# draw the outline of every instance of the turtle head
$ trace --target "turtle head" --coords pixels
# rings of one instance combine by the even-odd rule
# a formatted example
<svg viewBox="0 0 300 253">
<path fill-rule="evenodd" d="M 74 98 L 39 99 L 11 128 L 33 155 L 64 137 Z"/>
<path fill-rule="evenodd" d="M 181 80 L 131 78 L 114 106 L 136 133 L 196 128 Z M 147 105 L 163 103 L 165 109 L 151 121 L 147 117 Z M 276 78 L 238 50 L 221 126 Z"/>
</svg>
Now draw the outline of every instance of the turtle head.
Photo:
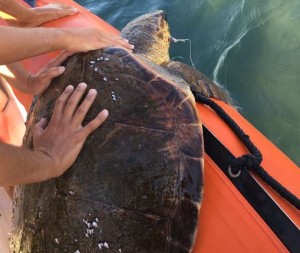
<svg viewBox="0 0 300 253">
<path fill-rule="evenodd" d="M 122 29 L 121 36 L 124 38 L 129 40 L 129 42 L 135 46 L 134 53 L 141 55 L 147 58 L 151 61 L 159 65 L 170 62 L 169 54 L 170 40 L 170 33 L 169 26 L 167 21 L 165 12 L 161 10 L 148 14 L 142 15 L 130 22 Z"/>
</svg>

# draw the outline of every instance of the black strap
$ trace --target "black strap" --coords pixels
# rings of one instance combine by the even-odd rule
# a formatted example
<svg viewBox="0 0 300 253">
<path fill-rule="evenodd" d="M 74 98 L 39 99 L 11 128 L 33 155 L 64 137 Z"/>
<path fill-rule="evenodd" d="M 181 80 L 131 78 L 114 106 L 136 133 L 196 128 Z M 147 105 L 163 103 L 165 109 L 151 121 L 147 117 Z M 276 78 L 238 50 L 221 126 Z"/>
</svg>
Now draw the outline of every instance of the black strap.
<svg viewBox="0 0 300 253">
<path fill-rule="evenodd" d="M 206 154 L 211 158 L 218 167 L 228 178 L 231 182 L 269 227 L 290 252 L 295 253 L 300 253 L 300 245 L 299 241 L 300 235 L 300 230 L 273 200 L 257 182 L 248 171 L 249 170 L 243 168 L 240 172 L 238 177 L 232 177 L 229 172 L 228 167 L 235 158 L 231 152 L 204 126 L 203 127 L 205 150 Z"/>
<path fill-rule="evenodd" d="M 262 161 L 262 157 L 261 153 L 257 148 L 251 141 L 248 135 L 247 136 L 244 132 L 230 116 L 216 103 L 212 100 L 203 96 L 199 93 L 193 91 L 193 93 L 197 102 L 210 106 L 229 126 L 244 144 L 246 146 L 250 153 L 234 159 L 230 165 L 230 169 L 233 175 L 239 175 L 240 169 L 245 168 L 251 170 L 255 173 L 264 181 L 276 191 L 281 197 L 285 199 L 299 210 L 300 210 L 300 200 L 294 194 L 290 192 L 277 181 L 266 172 L 260 165 Z"/>
</svg>

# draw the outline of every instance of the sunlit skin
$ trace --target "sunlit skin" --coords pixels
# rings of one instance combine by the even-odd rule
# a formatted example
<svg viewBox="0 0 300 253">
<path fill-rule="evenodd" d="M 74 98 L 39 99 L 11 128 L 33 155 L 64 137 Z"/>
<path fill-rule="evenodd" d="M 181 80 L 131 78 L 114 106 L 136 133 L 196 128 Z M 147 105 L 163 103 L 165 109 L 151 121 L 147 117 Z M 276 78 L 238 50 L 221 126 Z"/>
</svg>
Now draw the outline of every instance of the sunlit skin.
<svg viewBox="0 0 300 253">
<path fill-rule="evenodd" d="M 0 60 L 0 65 L 13 63 L 18 61 L 38 55 L 58 50 L 62 50 L 76 52 L 93 50 L 109 46 L 120 46 L 129 49 L 133 49 L 133 46 L 119 36 L 104 31 L 100 29 L 91 27 L 87 28 L 26 28 L 28 29 L 21 28 L 0 26 L 0 38 L 6 38 L 0 40 L 1 55 Z"/>
<path fill-rule="evenodd" d="M 120 46 L 129 49 L 133 49 L 133 46 L 119 36 L 114 34 L 109 33 L 100 28 L 48 28 L 36 27 L 48 21 L 77 13 L 77 9 L 73 7 L 62 4 L 49 4 L 45 6 L 34 8 L 28 8 L 16 0 L 0 0 L 0 11 L 9 15 L 2 15 L 2 18 L 7 18 L 7 23 L 16 26 L 34 27 L 26 29 L 15 27 L 10 27 L 0 26 L 0 38 L 6 38 L 0 40 L 0 47 L 2 51 L 0 56 L 0 65 L 13 63 L 18 61 L 38 55 L 58 50 L 72 51 L 73 52 L 87 51 L 109 46 Z"/>
<path fill-rule="evenodd" d="M 47 5 L 40 7 L 33 8 L 29 8 L 20 2 L 16 0 L 0 0 L 0 11 L 4 12 L 0 15 L 2 19 L 6 20 L 8 24 L 15 26 L 24 27 L 35 27 L 39 26 L 44 23 L 49 21 L 67 16 L 76 14 L 79 11 L 75 8 L 64 4 L 56 3 L 51 3 Z"/>
<path fill-rule="evenodd" d="M 0 186 L 7 186 L 37 182 L 60 176 L 66 171 L 76 159 L 85 140 L 89 134 L 102 124 L 108 115 L 108 111 L 99 109 L 100 114 L 83 128 L 81 124 L 88 110 L 96 96 L 96 90 L 91 90 L 79 106 L 79 102 L 87 86 L 86 84 L 81 84 L 75 89 L 69 85 L 57 102 L 52 119 L 48 125 L 44 118 L 34 127 L 34 150 L 29 150 L 0 142 Z M 6 68 L 1 68 L 0 75 L 16 88 L 25 93 L 39 95 L 48 87 L 52 79 L 64 73 L 64 67 L 60 66 L 63 61 L 74 52 L 87 51 L 110 46 L 119 46 L 133 50 L 133 46 L 119 36 L 111 34 L 97 28 L 44 28 L 40 27 L 34 28 L 27 28 L 0 26 L 0 49 L 0 65 L 6 65 Z M 65 16 L 77 14 L 77 10 L 72 7 L 60 4 L 50 4 L 43 7 L 29 9 L 15 0 L 0 0 L 0 11 L 7 13 L 12 19 L 7 21 L 10 25 L 31 27 L 40 25 L 45 22 Z M 17 62 L 32 57 L 57 50 L 63 51 L 57 57 L 46 65 L 36 74 L 29 73 Z"/>
<path fill-rule="evenodd" d="M 62 74 L 66 70 L 62 65 L 61 67 L 62 62 L 66 60 L 69 56 L 74 53 L 63 51 L 55 58 L 49 62 L 42 68 L 38 72 L 34 74 L 27 72 L 24 68 L 20 63 L 15 63 L 9 64 L 5 66 L 0 66 L 0 76 L 4 77 L 12 86 L 26 94 L 37 95 L 41 94 L 49 85 L 52 79 Z"/>
<path fill-rule="evenodd" d="M 78 155 L 87 136 L 103 123 L 108 115 L 108 110 L 103 110 L 83 128 L 82 122 L 86 114 L 96 97 L 97 92 L 91 88 L 81 104 L 79 103 L 87 87 L 86 83 L 82 83 L 74 90 L 73 86 L 68 86 L 57 101 L 55 107 L 51 121 L 47 124 L 46 119 L 42 119 L 33 127 L 33 138 L 34 150 L 30 150 L 1 143 L 0 144 L 0 186 L 8 186 L 38 182 L 62 175 L 71 165 L 75 160 Z"/>
</svg>

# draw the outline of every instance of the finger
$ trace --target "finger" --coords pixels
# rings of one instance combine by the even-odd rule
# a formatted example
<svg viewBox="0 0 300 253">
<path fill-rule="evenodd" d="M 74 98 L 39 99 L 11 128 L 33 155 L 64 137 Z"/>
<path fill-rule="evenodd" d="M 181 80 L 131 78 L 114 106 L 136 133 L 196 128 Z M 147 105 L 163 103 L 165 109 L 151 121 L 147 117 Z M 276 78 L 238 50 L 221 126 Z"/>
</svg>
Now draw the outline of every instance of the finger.
<svg viewBox="0 0 300 253">
<path fill-rule="evenodd" d="M 65 72 L 65 68 L 64 66 L 60 66 L 58 67 L 54 67 L 50 69 L 45 73 L 42 76 L 42 80 L 43 78 L 42 82 L 48 84 L 47 86 L 49 85 L 53 78 L 54 78 L 64 73 Z"/>
<path fill-rule="evenodd" d="M 119 45 L 128 49 L 133 50 L 134 49 L 134 45 L 130 44 L 129 44 L 128 40 L 120 39 L 118 42 Z"/>
<path fill-rule="evenodd" d="M 72 125 L 73 124 L 76 126 L 81 125 L 81 124 L 85 117 L 87 113 L 95 99 L 97 94 L 97 91 L 94 89 L 90 89 L 86 97 L 74 114 L 72 121 Z"/>
<path fill-rule="evenodd" d="M 124 46 L 124 43 L 119 42 L 115 40 L 103 38 L 102 37 L 101 44 L 100 46 L 98 45 L 99 48 L 114 47 L 121 47 L 132 50 L 135 47 L 131 45 L 130 46 L 126 45 L 126 41 Z"/>
<path fill-rule="evenodd" d="M 134 49 L 134 45 L 129 44 L 128 40 L 121 37 L 117 35 L 109 33 L 105 33 L 105 34 L 103 38 L 107 44 L 111 45 L 120 46 L 124 47 L 131 50 Z"/>
<path fill-rule="evenodd" d="M 80 83 L 74 91 L 70 98 L 68 100 L 63 112 L 66 119 L 70 119 L 72 118 L 75 111 L 87 87 L 87 84 L 84 83 Z"/>
<path fill-rule="evenodd" d="M 90 134 L 100 126 L 105 121 L 109 114 L 107 110 L 105 109 L 98 114 L 96 118 L 91 121 L 84 127 L 80 130 L 80 133 L 84 136 L 82 137 L 87 138 L 89 134 Z"/>
<path fill-rule="evenodd" d="M 59 3 L 51 3 L 49 4 L 38 8 L 43 9 L 44 12 L 49 12 L 47 13 L 52 14 L 52 12 L 55 16 L 60 17 L 69 15 L 73 15 L 77 13 L 78 13 L 78 9 L 72 6 L 67 5 Z"/>
<path fill-rule="evenodd" d="M 70 86 L 67 86 L 63 93 L 60 96 L 57 101 L 56 100 L 55 106 L 51 120 L 49 124 L 52 122 L 56 122 L 61 118 L 63 111 L 64 108 L 69 98 L 73 92 L 74 88 L 72 85 L 68 85 Z"/>
<path fill-rule="evenodd" d="M 63 51 L 56 56 L 55 58 L 50 61 L 49 62 L 47 65 L 48 68 L 56 67 L 60 65 L 69 57 L 75 53 L 76 52 L 72 52 L 66 51 L 65 50 Z"/>
<path fill-rule="evenodd" d="M 33 137 L 38 136 L 40 136 L 44 131 L 47 125 L 47 121 L 46 118 L 42 118 L 39 122 L 34 125 L 33 128 L 32 133 L 33 131 Z"/>
<path fill-rule="evenodd" d="M 54 78 L 64 73 L 65 69 L 65 67 L 61 66 L 59 67 L 55 67 L 48 70 L 43 74 L 39 76 L 37 86 L 38 84 L 38 94 L 40 94 L 44 92 L 47 89 L 51 82 L 53 78 Z"/>
<path fill-rule="evenodd" d="M 67 11 L 71 14 L 69 15 L 72 15 L 78 12 L 78 9 L 75 7 L 68 5 L 67 5 L 60 3 L 52 3 L 53 6 L 54 6 L 58 9 L 63 11 Z M 51 4 L 51 3 L 49 4 L 50 6 Z"/>
</svg>

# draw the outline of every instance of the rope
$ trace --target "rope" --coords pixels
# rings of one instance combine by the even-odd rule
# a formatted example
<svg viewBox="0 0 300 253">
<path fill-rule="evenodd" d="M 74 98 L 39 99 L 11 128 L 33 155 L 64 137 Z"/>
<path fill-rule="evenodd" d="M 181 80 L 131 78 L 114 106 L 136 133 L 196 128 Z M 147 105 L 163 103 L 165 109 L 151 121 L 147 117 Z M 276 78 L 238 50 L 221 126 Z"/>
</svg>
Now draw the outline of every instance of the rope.
<svg viewBox="0 0 300 253">
<path fill-rule="evenodd" d="M 300 199 L 290 192 L 283 186 L 265 171 L 260 165 L 262 161 L 262 155 L 258 148 L 253 144 L 250 138 L 226 112 L 216 103 L 212 100 L 204 96 L 197 92 L 193 91 L 193 93 L 197 102 L 210 106 L 226 123 L 234 132 L 244 144 L 250 153 L 234 159 L 231 164 L 230 167 L 232 174 L 239 175 L 240 171 L 243 169 L 251 170 L 255 173 L 264 181 L 270 186 L 282 197 L 299 210 L 300 210 Z"/>
</svg>

